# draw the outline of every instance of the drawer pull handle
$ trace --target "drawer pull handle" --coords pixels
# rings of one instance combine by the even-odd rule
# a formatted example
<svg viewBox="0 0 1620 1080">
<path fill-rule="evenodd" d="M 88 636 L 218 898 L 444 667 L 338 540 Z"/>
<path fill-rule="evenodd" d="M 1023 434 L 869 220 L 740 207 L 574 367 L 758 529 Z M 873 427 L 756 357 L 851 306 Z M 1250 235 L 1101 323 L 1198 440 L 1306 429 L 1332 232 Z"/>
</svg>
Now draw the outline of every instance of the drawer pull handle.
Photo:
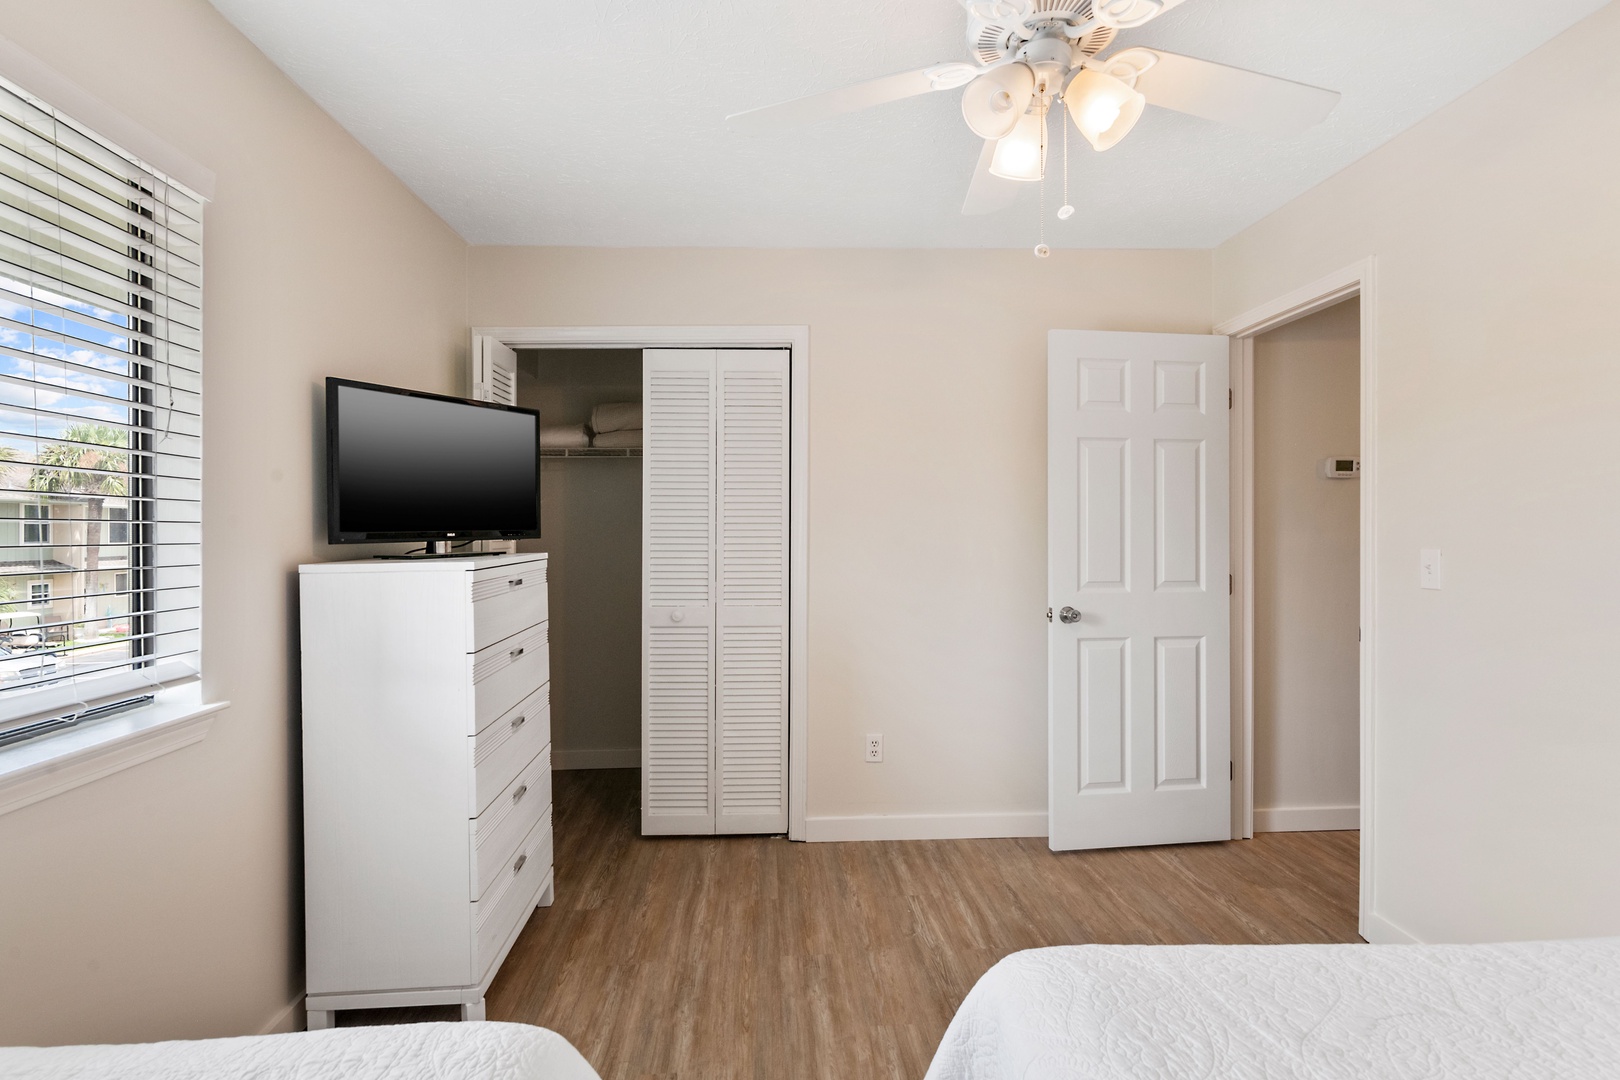
<svg viewBox="0 0 1620 1080">
<path fill-rule="evenodd" d="M 510 658 L 515 659 L 521 657 L 525 651 L 525 647 L 519 647 L 510 651 Z"/>
<path fill-rule="evenodd" d="M 528 857 L 526 853 L 519 856 L 513 866 L 513 873 L 516 874 L 520 872 L 527 861 Z"/>
<path fill-rule="evenodd" d="M 520 715 L 511 720 L 511 730 L 515 731 L 517 730 L 526 723 L 526 715 Z"/>
<path fill-rule="evenodd" d="M 526 784 L 519 787 L 514 793 L 511 801 L 515 804 L 522 800 L 528 791 L 528 787 Z"/>
<path fill-rule="evenodd" d="M 509 580 L 509 587 L 514 588 L 520 587 L 525 583 L 523 578 Z"/>
</svg>

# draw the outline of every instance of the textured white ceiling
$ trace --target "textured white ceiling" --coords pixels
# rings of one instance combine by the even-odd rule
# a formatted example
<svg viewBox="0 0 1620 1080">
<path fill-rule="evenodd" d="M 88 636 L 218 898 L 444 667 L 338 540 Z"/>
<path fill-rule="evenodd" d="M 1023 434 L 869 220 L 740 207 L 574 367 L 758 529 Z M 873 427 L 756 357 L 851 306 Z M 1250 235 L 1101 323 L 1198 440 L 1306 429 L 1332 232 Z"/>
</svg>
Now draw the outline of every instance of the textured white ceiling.
<svg viewBox="0 0 1620 1080">
<path fill-rule="evenodd" d="M 729 130 L 722 119 L 731 112 L 939 61 L 965 58 L 963 9 L 951 0 L 212 0 L 221 12 L 470 242 L 492 244 L 615 246 L 1019 247 L 1035 243 L 1038 225 L 1036 184 L 1011 209 L 982 218 L 963 218 L 958 210 L 980 146 L 961 120 L 958 91 L 933 94 L 797 129 L 758 135 Z M 1337 89 L 1345 96 L 1328 122 L 1296 139 L 1278 141 L 1153 108 L 1125 142 L 1103 155 L 1070 138 L 1072 201 L 1081 211 L 1064 224 L 1049 215 L 1062 202 L 1055 182 L 1047 193 L 1047 241 L 1061 247 L 1212 247 L 1348 164 L 1596 9 L 1604 0 L 1194 0 L 1141 29 L 1119 35 L 1116 45 L 1147 44 Z"/>
</svg>

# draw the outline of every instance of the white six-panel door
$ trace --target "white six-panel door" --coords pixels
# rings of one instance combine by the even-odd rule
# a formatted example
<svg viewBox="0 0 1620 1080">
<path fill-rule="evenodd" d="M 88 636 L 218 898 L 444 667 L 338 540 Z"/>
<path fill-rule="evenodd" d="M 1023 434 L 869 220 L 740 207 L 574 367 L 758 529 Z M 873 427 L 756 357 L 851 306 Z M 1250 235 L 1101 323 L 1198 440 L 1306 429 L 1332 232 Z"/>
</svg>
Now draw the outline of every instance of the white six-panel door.
<svg viewBox="0 0 1620 1080">
<path fill-rule="evenodd" d="M 1054 851 L 1230 839 L 1228 338 L 1187 335 L 1054 331 L 1049 336 L 1049 677 L 1049 831 Z"/>
<path fill-rule="evenodd" d="M 643 833 L 658 834 L 782 832 L 787 829 L 789 370 L 786 350 L 646 350 L 644 359 Z"/>
</svg>

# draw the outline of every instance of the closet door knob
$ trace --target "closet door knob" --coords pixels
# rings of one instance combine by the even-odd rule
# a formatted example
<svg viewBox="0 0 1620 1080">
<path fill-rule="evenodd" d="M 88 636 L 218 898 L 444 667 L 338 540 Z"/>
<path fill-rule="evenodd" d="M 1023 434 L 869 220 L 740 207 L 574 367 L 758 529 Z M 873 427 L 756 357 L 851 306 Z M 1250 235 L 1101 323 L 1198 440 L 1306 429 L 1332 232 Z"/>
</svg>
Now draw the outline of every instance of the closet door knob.
<svg viewBox="0 0 1620 1080">
<path fill-rule="evenodd" d="M 515 659 L 521 657 L 525 651 L 525 647 L 519 647 L 510 651 L 510 658 Z"/>
<path fill-rule="evenodd" d="M 514 793 L 511 801 L 515 804 L 521 801 L 528 791 L 528 787 L 526 784 L 519 787 Z"/>
<path fill-rule="evenodd" d="M 671 612 L 670 617 L 671 622 L 678 623 L 683 622 L 685 617 L 685 612 L 682 610 L 676 610 Z"/>
<path fill-rule="evenodd" d="M 526 863 L 528 857 L 526 853 L 525 853 L 516 860 L 513 866 L 513 873 L 516 874 L 521 871 L 521 870 Z"/>
<path fill-rule="evenodd" d="M 1069 606 L 1064 606 L 1059 613 L 1060 620 L 1065 624 L 1073 624 L 1079 622 L 1082 617 L 1082 613 L 1078 610 Z"/>
<path fill-rule="evenodd" d="M 520 728 L 526 721 L 526 715 L 521 715 L 514 718 L 511 722 L 511 729 L 515 731 Z"/>
<path fill-rule="evenodd" d="M 509 588 L 515 588 L 520 587 L 525 583 L 523 578 L 509 580 Z"/>
</svg>

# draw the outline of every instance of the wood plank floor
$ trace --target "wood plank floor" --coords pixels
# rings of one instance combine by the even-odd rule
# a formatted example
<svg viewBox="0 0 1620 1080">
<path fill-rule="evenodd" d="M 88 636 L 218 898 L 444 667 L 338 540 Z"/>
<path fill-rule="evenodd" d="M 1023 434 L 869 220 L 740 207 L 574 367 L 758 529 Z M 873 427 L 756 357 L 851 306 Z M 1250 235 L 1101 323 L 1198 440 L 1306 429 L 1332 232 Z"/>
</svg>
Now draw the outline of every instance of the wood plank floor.
<svg viewBox="0 0 1620 1080">
<path fill-rule="evenodd" d="M 556 904 L 532 917 L 489 992 L 488 1018 L 539 1024 L 566 1035 L 607 1080 L 770 1078 L 921 1078 L 953 1011 L 981 973 L 1012 951 L 1048 945 L 1087 943 L 1260 943 L 1356 941 L 1357 833 L 1270 833 L 1248 842 L 1053 854 L 1041 839 L 800 844 L 765 838 L 640 838 L 638 774 L 632 769 L 555 774 Z M 426 1018 L 428 1009 L 343 1015 L 345 1023 Z"/>
</svg>

